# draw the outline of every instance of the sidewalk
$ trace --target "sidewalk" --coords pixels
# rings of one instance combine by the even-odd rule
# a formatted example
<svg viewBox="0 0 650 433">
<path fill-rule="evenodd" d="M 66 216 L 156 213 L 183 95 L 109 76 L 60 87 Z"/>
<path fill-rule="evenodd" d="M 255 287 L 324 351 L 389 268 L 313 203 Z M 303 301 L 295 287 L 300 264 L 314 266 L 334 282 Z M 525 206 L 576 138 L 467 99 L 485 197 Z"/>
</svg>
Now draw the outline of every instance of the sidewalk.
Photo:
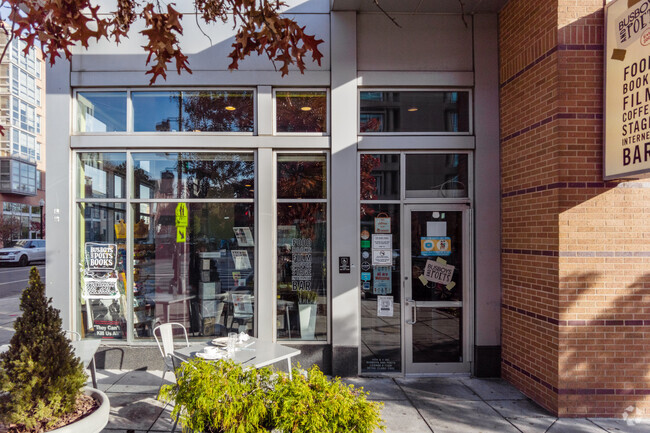
<svg viewBox="0 0 650 433">
<path fill-rule="evenodd" d="M 387 433 L 605 433 L 645 433 L 650 432 L 650 419 L 628 425 L 624 420 L 602 419 L 558 419 L 551 416 L 502 379 L 440 378 L 396 379 L 354 378 L 347 381 L 370 392 L 370 399 L 383 401 L 385 405 L 382 411 Z M 155 399 L 162 371 L 139 371 L 98 370 L 98 387 L 109 395 L 111 406 L 111 417 L 103 433 L 170 432 L 172 424 L 169 415 L 171 408 Z M 172 373 L 167 373 L 167 379 L 172 380 Z"/>
</svg>

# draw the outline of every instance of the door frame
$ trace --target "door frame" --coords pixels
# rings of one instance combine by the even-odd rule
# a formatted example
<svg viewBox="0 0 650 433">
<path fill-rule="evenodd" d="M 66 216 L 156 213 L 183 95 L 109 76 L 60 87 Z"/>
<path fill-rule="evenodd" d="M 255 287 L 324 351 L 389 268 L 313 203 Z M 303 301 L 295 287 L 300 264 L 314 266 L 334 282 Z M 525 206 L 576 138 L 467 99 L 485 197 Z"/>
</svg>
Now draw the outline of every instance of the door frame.
<svg viewBox="0 0 650 433">
<path fill-rule="evenodd" d="M 402 294 L 401 298 L 402 336 L 402 363 L 404 376 L 424 376 L 459 373 L 468 374 L 472 372 L 474 331 L 473 272 L 473 257 L 472 210 L 469 204 L 440 203 L 432 204 L 410 204 L 406 203 L 402 205 L 401 226 L 401 243 L 400 248 L 402 256 L 401 265 Z M 463 241 L 462 248 L 463 271 L 462 276 L 463 280 L 462 321 L 462 345 L 463 361 L 456 363 L 409 363 L 407 353 L 412 347 L 412 326 L 407 322 L 412 319 L 411 301 L 407 307 L 407 299 L 412 298 L 410 285 L 411 271 L 411 214 L 414 211 L 444 212 L 449 211 L 461 212 Z M 444 301 L 440 302 L 424 302 L 422 306 L 431 307 L 457 306 L 458 301 Z"/>
</svg>

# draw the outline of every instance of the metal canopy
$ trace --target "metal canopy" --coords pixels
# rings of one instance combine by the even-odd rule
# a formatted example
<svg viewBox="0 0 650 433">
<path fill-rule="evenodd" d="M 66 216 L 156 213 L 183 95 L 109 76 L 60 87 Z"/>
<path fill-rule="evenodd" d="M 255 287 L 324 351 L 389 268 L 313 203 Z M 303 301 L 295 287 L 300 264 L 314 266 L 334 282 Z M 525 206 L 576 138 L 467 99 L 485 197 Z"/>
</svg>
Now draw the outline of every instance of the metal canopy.
<svg viewBox="0 0 650 433">
<path fill-rule="evenodd" d="M 377 0 L 383 9 L 389 12 L 400 13 L 461 13 L 461 8 L 458 0 Z M 345 11 L 380 12 L 373 0 L 331 0 L 331 10 L 336 11 Z M 464 7 L 465 13 L 494 12 L 498 12 L 506 4 L 508 0 L 462 0 Z"/>
</svg>

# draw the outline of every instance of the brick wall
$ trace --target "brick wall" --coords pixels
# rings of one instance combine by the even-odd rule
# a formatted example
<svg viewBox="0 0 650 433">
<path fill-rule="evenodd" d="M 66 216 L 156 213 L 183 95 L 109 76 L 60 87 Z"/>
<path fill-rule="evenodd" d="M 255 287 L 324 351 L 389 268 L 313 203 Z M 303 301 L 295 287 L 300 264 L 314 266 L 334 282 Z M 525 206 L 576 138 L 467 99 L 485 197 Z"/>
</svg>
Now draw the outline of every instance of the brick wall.
<svg viewBox="0 0 650 433">
<path fill-rule="evenodd" d="M 503 376 L 548 410 L 561 416 L 621 416 L 630 405 L 638 409 L 633 415 L 650 415 L 650 188 L 647 181 L 602 182 L 603 0 L 510 0 L 500 14 L 500 62 L 503 280 L 502 323 Z"/>
</svg>

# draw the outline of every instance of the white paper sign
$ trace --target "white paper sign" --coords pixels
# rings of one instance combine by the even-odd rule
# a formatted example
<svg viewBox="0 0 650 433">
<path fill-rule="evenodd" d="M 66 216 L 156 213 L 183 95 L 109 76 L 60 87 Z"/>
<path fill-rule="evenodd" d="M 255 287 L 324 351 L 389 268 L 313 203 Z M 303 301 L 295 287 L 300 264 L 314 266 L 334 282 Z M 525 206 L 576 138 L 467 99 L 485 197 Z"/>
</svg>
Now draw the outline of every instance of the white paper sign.
<svg viewBox="0 0 650 433">
<path fill-rule="evenodd" d="M 372 234 L 372 249 L 385 249 L 392 250 L 392 234 Z"/>
<path fill-rule="evenodd" d="M 393 317 L 394 313 L 394 304 L 392 296 L 377 296 L 377 317 Z"/>
<path fill-rule="evenodd" d="M 427 237 L 443 236 L 443 237 L 447 235 L 447 223 L 444 221 L 427 221 Z"/>
<path fill-rule="evenodd" d="M 392 265 L 392 255 L 391 250 L 372 250 L 372 263 L 374 266 L 381 265 Z"/>
<path fill-rule="evenodd" d="M 243 250 L 232 250 L 231 253 L 235 266 L 235 270 L 241 270 L 250 269 L 251 265 L 247 251 Z"/>
<path fill-rule="evenodd" d="M 250 227 L 232 227 L 235 234 L 237 242 L 239 247 L 254 247 L 254 241 Z"/>
<path fill-rule="evenodd" d="M 429 281 L 446 285 L 451 283 L 455 267 L 453 265 L 443 264 L 437 261 L 427 260 L 424 271 L 424 278 Z"/>
</svg>

